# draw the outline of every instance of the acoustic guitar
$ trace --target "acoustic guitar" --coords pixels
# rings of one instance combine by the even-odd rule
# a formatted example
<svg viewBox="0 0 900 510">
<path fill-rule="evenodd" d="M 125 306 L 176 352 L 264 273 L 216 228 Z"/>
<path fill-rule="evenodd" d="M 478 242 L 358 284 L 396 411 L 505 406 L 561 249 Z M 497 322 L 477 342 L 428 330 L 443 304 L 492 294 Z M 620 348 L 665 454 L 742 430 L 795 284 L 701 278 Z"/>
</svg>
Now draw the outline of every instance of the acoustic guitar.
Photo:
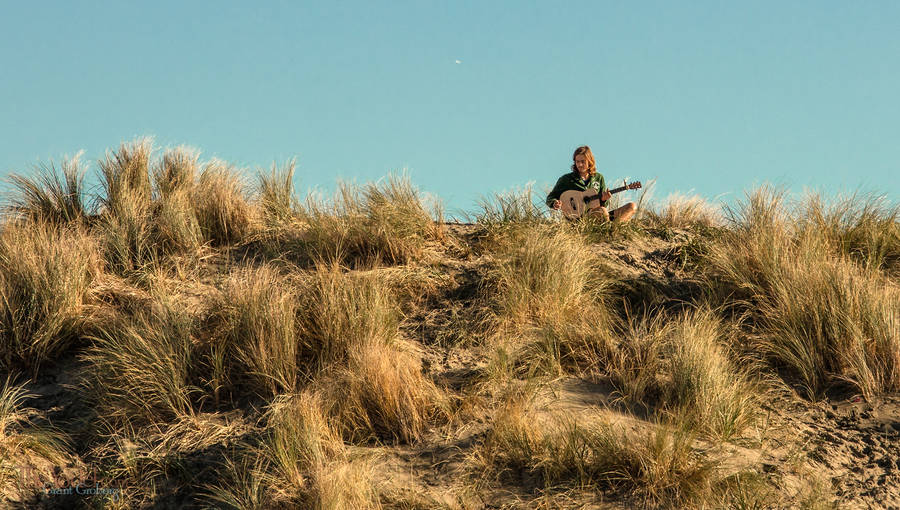
<svg viewBox="0 0 900 510">
<path fill-rule="evenodd" d="M 582 217 L 584 213 L 601 206 L 600 195 L 594 188 L 589 188 L 583 191 L 575 190 L 570 190 L 565 192 L 560 196 L 561 206 L 561 210 L 564 216 L 569 219 L 576 219 Z M 642 187 L 640 181 L 636 181 L 632 183 L 626 183 L 620 187 L 608 190 L 611 195 L 627 190 L 638 189 Z"/>
</svg>

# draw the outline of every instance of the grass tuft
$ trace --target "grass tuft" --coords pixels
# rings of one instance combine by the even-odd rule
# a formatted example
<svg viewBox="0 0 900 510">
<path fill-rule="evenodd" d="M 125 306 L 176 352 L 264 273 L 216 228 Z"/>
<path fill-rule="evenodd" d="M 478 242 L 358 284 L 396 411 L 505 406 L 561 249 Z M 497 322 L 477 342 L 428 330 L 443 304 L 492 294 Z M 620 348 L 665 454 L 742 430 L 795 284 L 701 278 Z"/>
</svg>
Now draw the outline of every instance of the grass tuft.
<svg viewBox="0 0 900 510">
<path fill-rule="evenodd" d="M 99 273 L 101 266 L 94 240 L 80 227 L 58 229 L 45 223 L 34 223 L 29 225 L 7 224 L 0 233 L 0 346 L 0 358 L 5 369 L 9 370 L 22 364 L 36 369 L 42 363 L 61 353 L 77 339 L 90 319 L 89 292 L 92 283 Z"/>
<path fill-rule="evenodd" d="M 86 372 L 86 391 L 95 401 L 101 416 L 113 425 L 126 424 L 137 427 L 170 421 L 182 416 L 194 414 L 193 400 L 199 390 L 192 384 L 195 353 L 193 348 L 197 317 L 163 290 L 157 289 L 154 303 L 149 310 L 137 312 L 135 316 L 118 320 L 99 328 L 83 358 L 92 368 Z"/>
<path fill-rule="evenodd" d="M 297 316 L 299 304 L 294 290 L 284 282 L 284 278 L 273 267 L 263 266 L 258 268 L 241 270 L 231 274 L 224 284 L 223 290 L 215 306 L 215 315 L 218 323 L 217 334 L 212 340 L 211 353 L 212 380 L 216 396 L 221 388 L 229 385 L 228 381 L 245 382 L 245 386 L 262 395 L 271 395 L 294 390 L 300 373 L 298 366 L 298 355 Z"/>
<path fill-rule="evenodd" d="M 44 221 L 59 225 L 63 225 L 82 221 L 89 215 L 85 201 L 84 170 L 80 162 L 81 152 L 72 158 L 65 159 L 58 170 L 52 163 L 35 168 L 35 177 L 13 174 L 8 177 L 14 188 L 7 210 L 17 217 L 38 222 Z"/>
<path fill-rule="evenodd" d="M 386 345 L 370 344 L 354 349 L 351 353 L 347 366 L 337 370 L 335 375 L 325 383 L 325 392 L 331 405 L 330 414 L 334 415 L 344 437 L 353 442 L 362 443 L 375 439 L 384 441 L 409 443 L 420 439 L 431 421 L 446 410 L 446 400 L 436 386 L 422 374 L 421 362 L 410 353 Z"/>
<path fill-rule="evenodd" d="M 372 480 L 372 465 L 364 458 L 354 458 L 345 446 L 336 430 L 330 426 L 327 417 L 323 412 L 320 398 L 312 394 L 304 393 L 294 396 L 280 398 L 274 402 L 270 412 L 269 433 L 262 447 L 262 454 L 271 466 L 269 486 L 273 488 L 275 500 L 306 508 L 325 509 L 354 508 L 365 509 L 379 507 L 377 488 Z"/>
<path fill-rule="evenodd" d="M 834 236 L 812 228 L 794 228 L 799 222 L 786 214 L 782 192 L 764 188 L 750 195 L 749 202 L 731 215 L 732 230 L 709 249 L 710 285 L 742 299 L 753 319 L 756 332 L 762 339 L 758 346 L 779 366 L 786 368 L 798 379 L 799 387 L 811 398 L 816 398 L 835 382 L 850 381 L 867 397 L 900 389 L 900 302 L 896 286 L 844 256 L 834 253 L 830 239 Z"/>
<path fill-rule="evenodd" d="M 709 497 L 714 466 L 692 448 L 693 437 L 686 431 L 659 425 L 644 431 L 628 431 L 622 426 L 601 420 L 585 423 L 563 418 L 538 418 L 530 415 L 522 403 L 508 402 L 494 419 L 493 426 L 476 454 L 472 469 L 481 470 L 477 476 L 493 476 L 500 480 L 526 476 L 533 490 L 557 491 L 573 487 L 619 493 L 649 504 L 686 505 Z"/>
<path fill-rule="evenodd" d="M 193 191 L 192 199 L 199 226 L 205 238 L 216 246 L 237 244 L 245 240 L 252 230 L 253 211 L 244 194 L 244 185 L 235 169 L 218 160 L 214 160 L 204 165 Z"/>
</svg>

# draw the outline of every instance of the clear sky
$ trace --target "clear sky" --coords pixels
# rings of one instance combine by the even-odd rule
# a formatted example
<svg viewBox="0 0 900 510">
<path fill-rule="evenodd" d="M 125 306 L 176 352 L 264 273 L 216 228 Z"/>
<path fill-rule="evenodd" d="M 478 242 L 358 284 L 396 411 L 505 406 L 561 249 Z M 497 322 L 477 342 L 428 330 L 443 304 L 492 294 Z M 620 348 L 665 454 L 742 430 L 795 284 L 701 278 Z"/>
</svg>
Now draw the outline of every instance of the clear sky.
<svg viewBox="0 0 900 510">
<path fill-rule="evenodd" d="M 158 148 L 186 144 L 249 170 L 297 157 L 297 191 L 332 189 L 337 178 L 371 181 L 404 167 L 420 189 L 440 195 L 449 210 L 474 210 L 479 195 L 521 187 L 532 180 L 543 191 L 568 169 L 575 146 L 590 144 L 607 180 L 657 178 L 656 198 L 677 191 L 730 200 L 757 184 L 769 181 L 799 191 L 809 187 L 831 194 L 843 189 L 881 192 L 897 203 L 900 195 L 900 3 L 896 1 L 703 1 L 675 2 L 381 1 L 285 2 L 156 1 L 0 2 L 0 173 L 26 172 L 36 163 L 84 150 L 87 161 L 99 159 L 105 150 L 139 136 L 154 135 Z"/>
</svg>

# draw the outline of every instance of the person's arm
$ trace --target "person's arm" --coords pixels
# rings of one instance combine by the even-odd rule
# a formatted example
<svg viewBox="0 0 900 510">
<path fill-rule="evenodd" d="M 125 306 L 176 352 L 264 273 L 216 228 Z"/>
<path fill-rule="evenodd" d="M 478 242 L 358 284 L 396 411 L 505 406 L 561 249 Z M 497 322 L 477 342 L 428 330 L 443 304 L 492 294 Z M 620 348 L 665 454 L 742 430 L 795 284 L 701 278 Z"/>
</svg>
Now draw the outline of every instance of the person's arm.
<svg viewBox="0 0 900 510">
<path fill-rule="evenodd" d="M 608 189 L 605 183 L 605 179 L 601 173 L 599 179 L 600 187 L 599 185 L 600 192 L 601 206 L 606 207 L 607 203 L 611 196 L 608 192 Z"/>
<path fill-rule="evenodd" d="M 565 182 L 565 176 L 558 179 L 554 187 L 548 195 L 546 201 L 547 207 L 553 208 L 554 202 L 558 201 L 560 197 L 564 190 L 563 190 Z"/>
</svg>

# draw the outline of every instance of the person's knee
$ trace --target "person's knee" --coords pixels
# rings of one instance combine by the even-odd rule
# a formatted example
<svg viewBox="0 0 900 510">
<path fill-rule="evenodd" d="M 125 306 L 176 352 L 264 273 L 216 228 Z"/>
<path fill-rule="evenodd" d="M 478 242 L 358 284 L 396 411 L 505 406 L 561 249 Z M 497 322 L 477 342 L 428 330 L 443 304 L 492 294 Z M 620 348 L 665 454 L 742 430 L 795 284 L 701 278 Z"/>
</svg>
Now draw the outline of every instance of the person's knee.
<svg viewBox="0 0 900 510">
<path fill-rule="evenodd" d="M 607 221 L 609 220 L 610 216 L 609 212 L 606 207 L 601 206 L 590 210 L 588 213 L 589 216 Z"/>
</svg>

